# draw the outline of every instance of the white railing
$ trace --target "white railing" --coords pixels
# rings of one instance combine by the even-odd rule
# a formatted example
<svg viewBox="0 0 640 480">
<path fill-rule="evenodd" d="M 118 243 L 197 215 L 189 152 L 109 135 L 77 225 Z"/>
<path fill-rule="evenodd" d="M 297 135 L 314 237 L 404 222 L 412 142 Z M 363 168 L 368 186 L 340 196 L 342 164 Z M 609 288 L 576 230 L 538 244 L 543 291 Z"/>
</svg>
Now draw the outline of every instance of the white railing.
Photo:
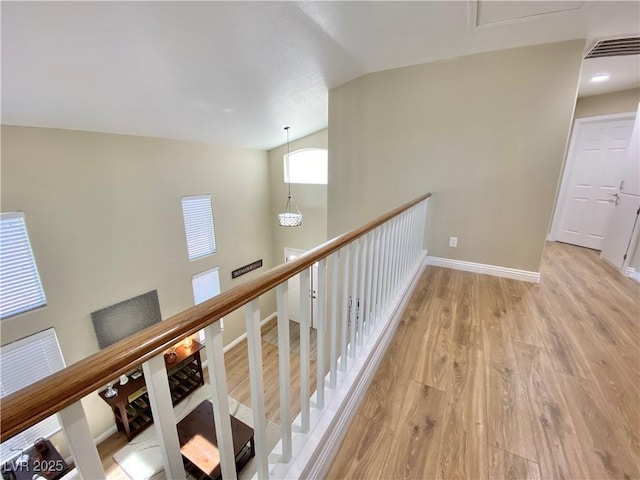
<svg viewBox="0 0 640 480">
<path fill-rule="evenodd" d="M 58 412 L 76 467 L 83 478 L 94 480 L 105 477 L 79 398 L 94 391 L 95 387 L 129 369 L 137 358 L 142 363 L 155 425 L 167 477 L 175 480 L 186 479 L 163 355 L 163 348 L 204 327 L 210 383 L 201 388 L 210 388 L 223 478 L 233 480 L 236 476 L 222 338 L 219 319 L 240 305 L 245 314 L 255 448 L 256 478 L 307 478 L 321 475 L 331 459 L 395 327 L 393 321 L 426 257 L 423 244 L 429 194 L 401 208 L 383 222 L 375 222 L 331 241 L 301 256 L 290 265 L 276 268 L 238 290 L 210 301 L 208 305 L 178 318 L 166 320 L 164 331 L 155 325 L 130 341 L 135 352 L 122 353 L 122 361 L 111 359 L 113 366 L 107 371 L 101 370 L 102 352 L 84 361 L 84 367 L 97 371 L 94 381 L 83 373 L 82 366 L 74 365 L 38 384 L 7 398 L 2 407 L 29 419 L 3 421 L 3 428 L 14 434 L 53 412 Z M 278 346 L 280 352 L 289 352 L 288 280 L 297 274 L 300 285 L 300 392 L 291 392 L 289 355 L 279 355 L 279 381 L 281 440 L 272 452 L 267 451 L 265 407 L 259 297 L 276 289 Z M 318 268 L 316 370 L 311 372 L 310 323 L 311 301 L 308 295 L 310 278 L 315 262 Z M 300 394 L 300 413 L 291 423 L 290 398 Z M 62 393 L 51 393 L 49 400 L 33 400 L 33 394 L 47 395 L 45 386 L 54 384 Z M 125 339 L 117 348 L 104 354 L 128 351 Z M 68 385 L 66 398 L 64 381 L 80 376 L 75 385 Z M 316 375 L 316 392 L 310 392 L 311 375 Z M 148 342 L 140 348 L 141 339 L 153 337 L 155 343 Z M 248 292 L 246 297 L 236 298 L 241 291 Z"/>
</svg>

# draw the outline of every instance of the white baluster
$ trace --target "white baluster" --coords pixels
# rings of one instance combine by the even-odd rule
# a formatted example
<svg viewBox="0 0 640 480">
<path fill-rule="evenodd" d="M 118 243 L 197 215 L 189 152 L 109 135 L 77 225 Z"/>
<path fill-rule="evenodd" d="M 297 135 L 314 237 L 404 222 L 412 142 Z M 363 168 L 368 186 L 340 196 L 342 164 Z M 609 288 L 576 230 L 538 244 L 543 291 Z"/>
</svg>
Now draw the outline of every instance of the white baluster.
<svg viewBox="0 0 640 480">
<path fill-rule="evenodd" d="M 326 257 L 318 262 L 317 308 L 317 320 L 315 324 L 317 331 L 316 365 L 317 367 L 317 407 L 323 410 L 325 395 L 325 346 L 326 324 L 326 292 L 327 264 Z"/>
<path fill-rule="evenodd" d="M 388 300 L 389 270 L 389 222 L 382 225 L 382 250 L 381 254 L 382 258 L 381 280 L 381 306 L 380 315 L 384 314 L 388 304 Z"/>
<path fill-rule="evenodd" d="M 183 480 L 186 478 L 180 449 L 173 406 L 168 381 L 168 377 L 163 353 L 143 363 L 143 371 L 154 421 L 154 426 L 167 478 Z"/>
<path fill-rule="evenodd" d="M 371 325 L 376 326 L 379 316 L 380 295 L 379 291 L 381 282 L 379 278 L 381 274 L 380 264 L 381 256 L 381 228 L 379 227 L 374 230 L 375 247 L 374 252 L 373 284 L 372 314 L 373 320 Z"/>
<path fill-rule="evenodd" d="M 208 370 L 212 401 L 216 434 L 223 478 L 237 479 L 230 417 L 223 348 L 223 341 L 220 320 L 204 328 L 205 338 L 205 346 L 208 362 Z"/>
<path fill-rule="evenodd" d="M 393 276 L 393 264 L 392 259 L 393 255 L 392 234 L 392 227 L 393 223 L 390 219 L 385 225 L 387 229 L 386 236 L 387 234 L 387 242 L 385 256 L 386 256 L 385 263 L 385 277 L 384 281 L 385 301 L 385 309 L 388 307 L 391 299 L 391 280 Z"/>
<path fill-rule="evenodd" d="M 349 355 L 354 359 L 356 355 L 356 339 L 358 307 L 358 282 L 359 268 L 358 268 L 360 253 L 360 246 L 359 239 L 357 239 L 352 242 L 353 253 L 352 260 L 351 285 L 351 304 L 350 327 L 350 348 Z"/>
<path fill-rule="evenodd" d="M 337 384 L 337 346 L 338 338 L 337 334 L 338 300 L 338 282 L 341 251 L 339 249 L 332 257 L 332 264 L 331 301 L 330 324 L 330 379 L 329 384 L 330 388 L 335 389 Z"/>
<path fill-rule="evenodd" d="M 358 322 L 357 341 L 358 346 L 362 346 L 364 342 L 364 331 L 365 313 L 368 306 L 365 301 L 365 287 L 366 279 L 367 261 L 366 263 L 368 245 L 367 236 L 363 236 L 360 241 L 361 247 L 360 255 L 359 290 L 358 296 L 359 302 L 357 313 Z"/>
<path fill-rule="evenodd" d="M 282 462 L 286 463 L 291 460 L 292 448 L 291 423 L 290 420 L 290 353 L 289 330 L 288 299 L 288 280 L 276 287 L 277 308 L 278 342 L 279 356 L 279 380 L 280 402 L 280 418 L 282 438 Z"/>
<path fill-rule="evenodd" d="M 349 302 L 349 278 L 351 245 L 347 245 L 344 249 L 345 255 L 344 255 L 342 288 L 343 292 L 342 299 L 341 334 L 341 345 L 340 368 L 341 371 L 346 372 L 348 361 L 347 357 L 348 337 Z"/>
<path fill-rule="evenodd" d="M 421 217 L 422 205 L 418 205 L 416 209 L 415 214 L 415 223 L 416 229 L 414 253 L 416 260 L 419 255 L 422 248 L 422 242 L 424 231 L 421 227 Z"/>
<path fill-rule="evenodd" d="M 311 304 L 310 303 L 310 270 L 311 267 L 304 270 L 300 273 L 300 375 L 300 396 L 302 432 L 305 433 L 309 431 L 310 425 L 310 404 L 309 395 L 310 357 L 310 340 L 309 336 Z"/>
<path fill-rule="evenodd" d="M 398 287 L 402 283 L 404 271 L 404 255 L 405 225 L 404 227 L 405 217 L 404 212 L 398 216 Z"/>
<path fill-rule="evenodd" d="M 106 478 L 99 455 L 93 440 L 81 401 L 76 401 L 67 407 L 59 411 L 57 415 L 77 470 L 81 478 L 86 479 L 97 480 Z"/>
<path fill-rule="evenodd" d="M 402 272 L 403 282 L 408 270 L 408 258 L 410 235 L 410 211 L 403 212 L 403 217 L 404 223 L 402 236 L 403 244 L 402 253 L 403 257 L 402 262 Z"/>
<path fill-rule="evenodd" d="M 393 257 L 394 261 L 393 274 L 393 291 L 394 297 L 397 292 L 399 283 L 399 268 L 400 264 L 399 259 L 400 229 L 400 221 L 398 217 L 394 217 L 393 240 L 393 250 L 394 254 Z"/>
<path fill-rule="evenodd" d="M 420 246 L 421 251 L 423 248 L 423 244 L 425 232 L 427 226 L 427 222 L 428 210 L 429 199 L 426 199 L 424 203 L 423 204 L 423 211 L 421 216 L 421 220 L 420 229 L 421 231 Z"/>
<path fill-rule="evenodd" d="M 411 211 L 411 223 L 412 227 L 411 234 L 411 248 L 410 252 L 411 264 L 414 264 L 418 254 L 417 243 L 418 232 L 417 225 L 417 214 L 419 206 L 414 206 Z"/>
<path fill-rule="evenodd" d="M 368 254 L 368 258 L 366 262 L 367 272 L 366 288 L 365 309 L 365 333 L 367 337 L 370 335 L 371 329 L 371 324 L 373 320 L 373 309 L 372 302 L 374 301 L 372 293 L 373 285 L 373 267 L 375 244 L 375 234 L 372 230 L 367 236 L 367 242 L 368 246 L 367 250 Z"/>
<path fill-rule="evenodd" d="M 263 375 L 262 352 L 260 325 L 260 314 L 259 299 L 254 299 L 244 306 L 247 335 L 247 347 L 248 351 L 252 406 L 254 425 L 255 456 L 257 475 L 259 479 L 269 479 L 266 443 L 266 426 L 264 400 Z"/>
</svg>

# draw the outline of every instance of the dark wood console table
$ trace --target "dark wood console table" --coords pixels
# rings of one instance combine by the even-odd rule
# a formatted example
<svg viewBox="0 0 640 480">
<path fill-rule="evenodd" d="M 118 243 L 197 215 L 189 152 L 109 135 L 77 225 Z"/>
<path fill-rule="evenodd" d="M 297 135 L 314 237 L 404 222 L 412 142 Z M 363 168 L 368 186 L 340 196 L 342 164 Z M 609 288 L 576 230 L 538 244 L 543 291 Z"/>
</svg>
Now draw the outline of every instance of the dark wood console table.
<svg viewBox="0 0 640 480">
<path fill-rule="evenodd" d="M 112 408 L 117 428 L 124 433 L 129 441 L 146 428 L 153 422 L 153 418 L 145 381 L 144 374 L 135 379 L 129 376 L 129 380 L 125 385 L 115 384 L 114 387 L 119 391 L 116 396 L 109 398 L 105 396 L 106 389 L 99 392 L 99 396 Z M 199 343 L 194 341 L 190 348 L 186 348 L 181 344 L 175 348 L 176 354 L 175 360 L 170 363 L 165 356 L 165 363 L 173 405 L 177 404 L 196 389 L 204 384 L 204 378 L 201 361 L 200 350 L 204 347 Z"/>
</svg>

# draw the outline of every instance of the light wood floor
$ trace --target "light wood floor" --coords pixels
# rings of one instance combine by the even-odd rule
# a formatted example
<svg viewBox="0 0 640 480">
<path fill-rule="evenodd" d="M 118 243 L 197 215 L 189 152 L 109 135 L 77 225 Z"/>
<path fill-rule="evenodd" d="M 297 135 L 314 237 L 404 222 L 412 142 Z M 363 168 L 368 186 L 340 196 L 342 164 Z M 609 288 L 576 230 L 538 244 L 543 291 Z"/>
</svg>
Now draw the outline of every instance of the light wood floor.
<svg viewBox="0 0 640 480">
<path fill-rule="evenodd" d="M 426 268 L 393 340 L 340 449 L 328 476 L 337 479 L 480 478 L 503 479 L 573 479 L 640 478 L 640 287 L 601 261 L 595 251 L 552 242 L 545 249 L 539 285 L 432 267 Z"/>
</svg>

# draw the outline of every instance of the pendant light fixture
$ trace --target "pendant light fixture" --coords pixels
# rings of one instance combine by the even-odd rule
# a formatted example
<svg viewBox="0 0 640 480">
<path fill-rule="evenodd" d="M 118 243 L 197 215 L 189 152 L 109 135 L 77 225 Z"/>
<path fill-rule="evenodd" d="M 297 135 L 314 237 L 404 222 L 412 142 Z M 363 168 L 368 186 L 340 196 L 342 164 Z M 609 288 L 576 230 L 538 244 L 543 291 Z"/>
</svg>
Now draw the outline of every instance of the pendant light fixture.
<svg viewBox="0 0 640 480">
<path fill-rule="evenodd" d="M 296 227 L 302 225 L 302 216 L 291 194 L 291 189 L 290 178 L 288 178 L 288 193 L 287 202 L 283 213 L 278 213 L 278 225 L 285 227 Z M 289 138 L 289 126 L 285 127 L 287 142 L 287 160 L 286 164 L 288 169 L 290 151 Z"/>
</svg>

